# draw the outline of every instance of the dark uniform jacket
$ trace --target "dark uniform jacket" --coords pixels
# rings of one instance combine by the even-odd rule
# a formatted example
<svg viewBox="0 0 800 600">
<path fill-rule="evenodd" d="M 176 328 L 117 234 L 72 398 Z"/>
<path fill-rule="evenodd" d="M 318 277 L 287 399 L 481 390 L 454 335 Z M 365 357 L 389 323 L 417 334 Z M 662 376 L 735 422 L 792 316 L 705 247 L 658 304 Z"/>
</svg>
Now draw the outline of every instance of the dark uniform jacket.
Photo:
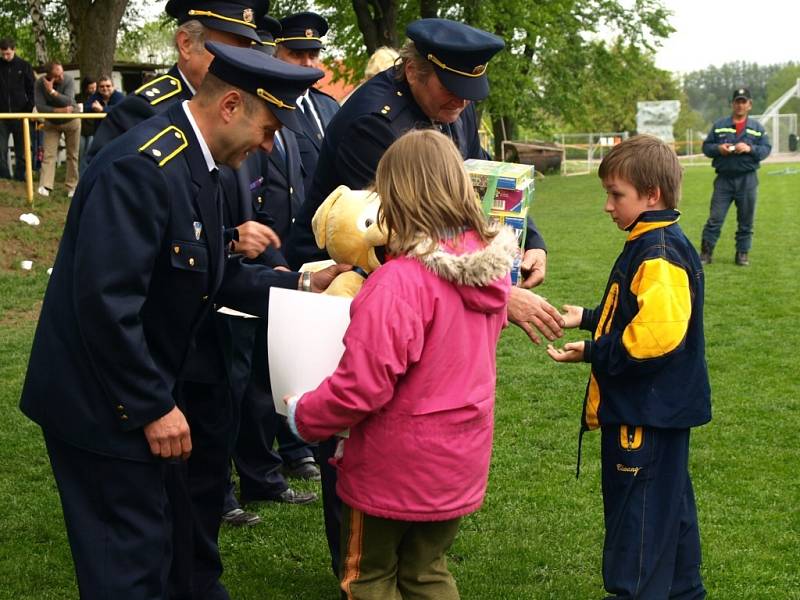
<svg viewBox="0 0 800 600">
<path fill-rule="evenodd" d="M 297 141 L 304 172 L 304 184 L 307 190 L 310 186 L 316 169 L 324 135 L 320 131 L 313 116 L 309 114 L 299 114 L 300 119 L 304 130 L 297 135 Z M 325 131 L 339 108 L 339 104 L 334 98 L 312 86 L 309 90 L 307 98 L 311 101 Z"/>
<path fill-rule="evenodd" d="M 632 226 L 623 250 L 613 266 L 602 302 L 596 309 L 584 309 L 580 328 L 594 332 L 592 340 L 586 342 L 584 358 L 592 367 L 584 408 L 583 427 L 589 429 L 609 425 L 649 426 L 660 428 L 688 428 L 706 423 L 711 419 L 710 388 L 705 357 L 703 320 L 704 274 L 697 253 L 677 223 L 679 214 L 676 210 L 645 211 Z"/>
<path fill-rule="evenodd" d="M 91 161 L 104 146 L 137 124 L 151 117 L 164 112 L 173 105 L 192 98 L 192 92 L 178 70 L 177 65 L 173 65 L 168 73 L 141 86 L 109 110 L 108 114 L 97 126 L 93 140 L 86 159 Z"/>
<path fill-rule="evenodd" d="M 146 121 L 108 145 L 83 176 L 72 201 L 38 325 L 21 400 L 21 410 L 51 435 L 77 447 L 121 458 L 152 460 L 141 428 L 174 408 L 173 390 L 192 345 L 195 329 L 217 302 L 265 318 L 269 286 L 296 288 L 297 276 L 226 259 L 222 227 L 222 210 L 216 173 L 210 173 L 197 140 L 180 104 L 175 105 L 165 114 Z"/>
<path fill-rule="evenodd" d="M 305 197 L 305 190 L 297 137 L 292 131 L 284 128 L 280 133 L 284 149 L 284 154 L 275 147 L 270 154 L 258 152 L 261 163 L 261 171 L 263 178 L 263 186 L 254 197 L 256 208 L 267 215 L 272 227 L 284 244 L 288 239 L 293 220 L 299 211 Z"/>
<path fill-rule="evenodd" d="M 712 159 L 712 165 L 718 174 L 728 176 L 736 176 L 757 170 L 760 165 L 760 161 L 767 157 L 771 150 L 771 145 L 765 130 L 759 122 L 748 117 L 742 134 L 737 137 L 736 127 L 731 116 L 715 121 L 702 146 L 704 154 Z M 751 147 L 751 153 L 722 155 L 718 149 L 721 144 L 734 145 L 739 142 L 744 142 Z"/>
<path fill-rule="evenodd" d="M 0 60 L 0 112 L 31 112 L 34 105 L 34 85 L 35 77 L 31 65 L 20 57 L 15 55 L 11 61 Z"/>
<path fill-rule="evenodd" d="M 390 144 L 408 130 L 434 127 L 432 123 L 415 101 L 406 83 L 397 81 L 393 67 L 374 77 L 358 89 L 342 107 L 331 122 L 326 131 L 313 183 L 306 191 L 306 201 L 296 218 L 287 249 L 289 264 L 295 268 L 305 262 L 327 258 L 327 254 L 316 246 L 311 226 L 311 221 L 317 209 L 328 195 L 339 185 L 345 185 L 353 189 L 363 189 L 373 182 L 378 162 Z M 488 159 L 488 154 L 481 148 L 478 133 L 478 123 L 474 107 L 471 103 L 453 124 L 440 125 L 440 129 L 453 140 L 464 158 Z M 543 240 L 529 219 L 526 248 L 544 248 Z"/>
</svg>

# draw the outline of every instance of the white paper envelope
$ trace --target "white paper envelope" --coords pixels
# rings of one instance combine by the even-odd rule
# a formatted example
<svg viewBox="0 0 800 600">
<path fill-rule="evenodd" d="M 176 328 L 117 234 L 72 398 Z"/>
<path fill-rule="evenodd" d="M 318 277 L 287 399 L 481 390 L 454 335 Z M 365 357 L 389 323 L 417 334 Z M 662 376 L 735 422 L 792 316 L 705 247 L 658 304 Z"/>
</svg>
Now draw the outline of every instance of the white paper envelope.
<svg viewBox="0 0 800 600">
<path fill-rule="evenodd" d="M 267 338 L 269 367 L 273 398 L 277 412 L 286 416 L 286 406 L 283 399 L 286 395 L 299 395 L 317 388 L 323 380 L 334 372 L 344 351 L 342 340 L 350 321 L 349 314 L 351 299 L 279 288 L 271 288 L 269 301 Z"/>
</svg>

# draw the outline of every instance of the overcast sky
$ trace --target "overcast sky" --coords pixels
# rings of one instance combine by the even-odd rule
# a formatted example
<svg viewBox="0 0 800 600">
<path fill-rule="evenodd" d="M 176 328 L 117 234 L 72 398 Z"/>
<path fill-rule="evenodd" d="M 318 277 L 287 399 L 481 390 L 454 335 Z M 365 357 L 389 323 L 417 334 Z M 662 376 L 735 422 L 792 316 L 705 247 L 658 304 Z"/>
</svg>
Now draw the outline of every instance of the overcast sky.
<svg viewBox="0 0 800 600">
<path fill-rule="evenodd" d="M 657 66 L 666 70 L 684 73 L 730 62 L 742 60 L 765 65 L 792 61 L 800 63 L 800 0 L 662 0 L 663 4 L 674 13 L 669 21 L 676 30 L 657 52 L 656 59 Z M 146 2 L 146 11 L 155 16 L 164 10 L 165 0 Z M 622 0 L 623 4 L 632 5 L 632 0 Z M 273 7 L 280 0 L 273 0 Z"/>
<path fill-rule="evenodd" d="M 668 71 L 687 72 L 739 60 L 758 63 L 763 65 L 793 61 L 800 62 L 800 2 L 796 0 L 663 0 L 663 4 L 674 13 L 669 22 L 676 30 L 666 41 L 655 57 L 657 66 Z"/>
</svg>

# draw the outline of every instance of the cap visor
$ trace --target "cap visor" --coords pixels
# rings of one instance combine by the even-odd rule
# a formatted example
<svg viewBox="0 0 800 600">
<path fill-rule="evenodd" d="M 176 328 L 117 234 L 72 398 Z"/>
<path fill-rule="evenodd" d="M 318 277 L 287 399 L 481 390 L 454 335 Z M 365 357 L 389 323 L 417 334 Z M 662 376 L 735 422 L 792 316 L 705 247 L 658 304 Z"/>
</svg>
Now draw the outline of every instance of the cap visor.
<svg viewBox="0 0 800 600">
<path fill-rule="evenodd" d="M 320 41 L 311 39 L 307 40 L 301 40 L 290 40 L 285 42 L 281 42 L 281 45 L 294 50 L 311 50 L 322 49 L 323 45 Z"/>
<path fill-rule="evenodd" d="M 489 94 L 489 87 L 488 80 L 485 73 L 479 77 L 466 77 L 435 67 L 436 72 L 442 84 L 452 93 L 458 97 L 466 100 L 477 101 L 484 100 Z"/>
<path fill-rule="evenodd" d="M 200 21 L 206 26 L 215 30 L 228 32 L 253 41 L 260 42 L 260 38 L 257 33 L 255 28 L 248 27 L 248 26 L 230 22 L 223 21 L 215 18 L 205 18 Z"/>
</svg>

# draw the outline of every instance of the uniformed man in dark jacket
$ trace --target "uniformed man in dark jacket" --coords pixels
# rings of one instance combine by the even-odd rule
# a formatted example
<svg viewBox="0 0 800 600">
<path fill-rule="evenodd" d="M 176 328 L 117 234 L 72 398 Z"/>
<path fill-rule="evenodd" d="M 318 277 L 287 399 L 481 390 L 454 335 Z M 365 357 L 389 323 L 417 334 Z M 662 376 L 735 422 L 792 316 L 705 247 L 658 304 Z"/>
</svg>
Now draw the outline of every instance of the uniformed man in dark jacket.
<svg viewBox="0 0 800 600">
<path fill-rule="evenodd" d="M 41 426 L 61 499 L 82 598 L 162 599 L 168 596 L 167 574 L 172 557 L 192 550 L 171 544 L 169 504 L 173 501 L 165 489 L 167 465 L 204 449 L 188 414 L 216 410 L 214 406 L 190 406 L 194 398 L 181 396 L 177 386 L 198 325 L 215 305 L 222 303 L 264 318 L 270 287 L 323 289 L 334 274 L 328 271 L 304 280 L 299 274 L 251 266 L 225 257 L 217 163 L 236 168 L 252 150 L 270 151 L 274 132 L 284 125 L 297 128 L 294 100 L 321 72 L 283 64 L 256 51 L 209 43 L 208 48 L 216 57 L 196 97 L 132 129 L 107 146 L 87 170 L 77 187 L 41 312 L 21 400 L 21 410 Z M 219 581 L 207 581 L 204 588 L 169 590 L 170 597 L 228 598 Z"/>
<path fill-rule="evenodd" d="M 726 215 L 731 203 L 735 202 L 737 209 L 737 224 L 734 263 L 739 266 L 748 266 L 758 188 L 757 172 L 761 161 L 769 155 L 772 148 L 766 132 L 760 123 L 748 116 L 752 106 L 751 93 L 746 87 L 735 89 L 732 96 L 732 115 L 718 120 L 714 123 L 703 144 L 703 153 L 712 159 L 712 165 L 717 172 L 710 207 L 710 215 L 702 231 L 700 259 L 703 264 L 711 264 L 714 248 L 719 238 Z"/>
<path fill-rule="evenodd" d="M 409 24 L 407 31 L 410 40 L 401 51 L 401 64 L 374 77 L 355 92 L 337 114 L 327 129 L 313 183 L 307 190 L 307 200 L 296 220 L 293 232 L 286 250 L 290 265 L 297 267 L 305 262 L 327 258 L 325 251 L 316 247 L 310 221 L 316 210 L 329 193 L 342 184 L 354 189 L 362 189 L 372 182 L 377 164 L 386 148 L 403 133 L 411 129 L 435 127 L 453 139 L 464 158 L 490 158 L 480 145 L 476 112 L 472 103 L 488 97 L 487 61 L 505 46 L 500 38 L 460 23 L 444 19 L 423 19 Z M 527 276 L 522 286 L 532 287 L 543 281 L 546 265 L 545 244 L 530 219 L 522 265 Z"/>
<path fill-rule="evenodd" d="M 290 15 L 280 20 L 282 29 L 280 37 L 276 38 L 276 58 L 296 65 L 317 68 L 321 67 L 320 54 L 323 48 L 323 38 L 328 30 L 328 23 L 321 15 L 311 12 L 303 12 Z M 339 103 L 331 96 L 312 86 L 298 101 L 303 129 L 297 138 L 302 164 L 305 189 L 309 189 L 314 175 L 326 130 L 333 117 L 339 109 Z"/>
<path fill-rule="evenodd" d="M 89 153 L 89 161 L 109 142 L 145 119 L 165 111 L 174 103 L 190 99 L 201 84 L 212 58 L 203 47 L 204 41 L 215 41 L 245 48 L 259 40 L 256 31 L 256 20 L 267 11 L 268 0 L 237 0 L 233 1 L 209 0 L 169 0 L 164 11 L 179 23 L 174 35 L 174 42 L 178 57 L 177 63 L 165 74 L 142 85 L 130 94 L 110 111 L 108 116 L 98 125 Z"/>
</svg>

